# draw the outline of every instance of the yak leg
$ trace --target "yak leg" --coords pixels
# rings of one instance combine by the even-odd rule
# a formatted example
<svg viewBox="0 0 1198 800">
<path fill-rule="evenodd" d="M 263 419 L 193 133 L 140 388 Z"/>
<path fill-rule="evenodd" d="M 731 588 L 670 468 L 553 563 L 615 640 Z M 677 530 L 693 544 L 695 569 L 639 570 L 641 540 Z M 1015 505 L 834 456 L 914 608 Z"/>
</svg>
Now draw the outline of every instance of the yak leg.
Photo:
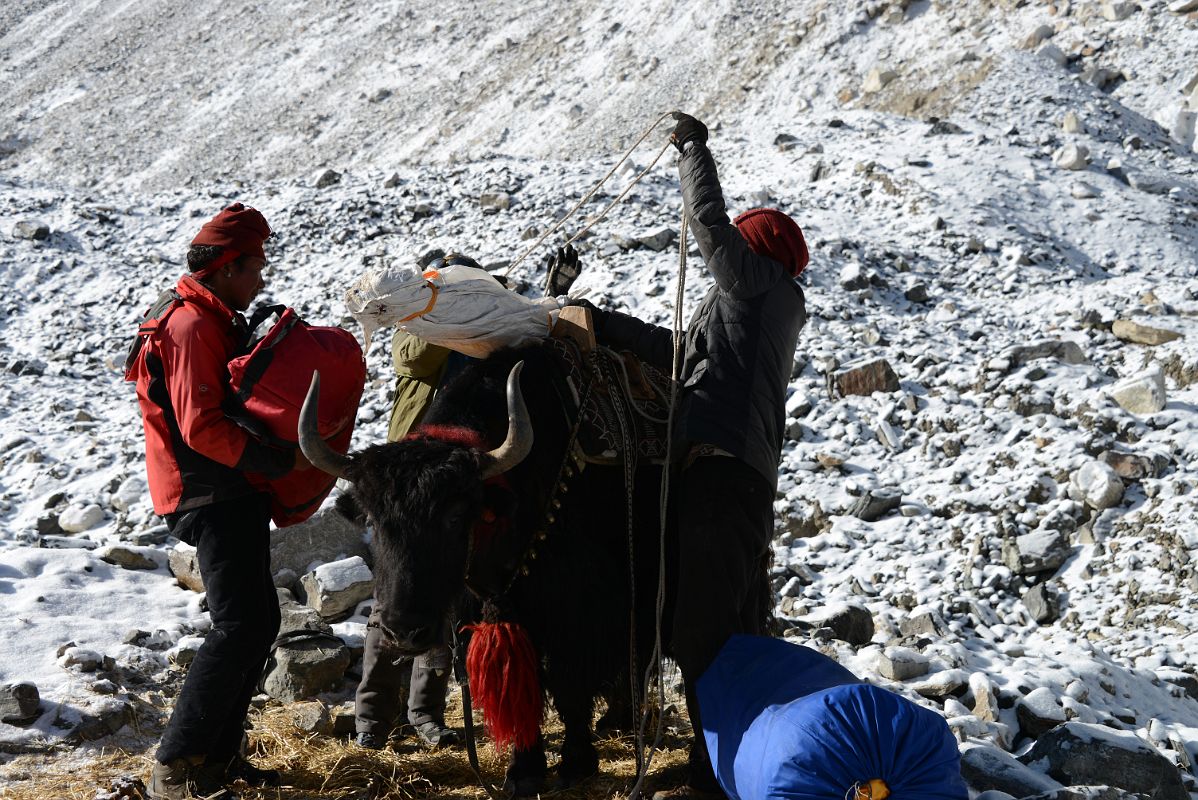
<svg viewBox="0 0 1198 800">
<path fill-rule="evenodd" d="M 539 734 L 536 744 L 532 747 L 514 752 L 506 774 L 504 789 L 514 797 L 532 797 L 541 793 L 547 769 L 546 757 L 542 738 Z"/>
<path fill-rule="evenodd" d="M 593 743 L 591 724 L 594 709 L 592 697 L 574 687 L 570 687 L 565 693 L 553 695 L 554 703 L 564 727 L 564 735 L 558 772 L 557 788 L 562 789 L 570 787 L 597 773 L 599 764 L 598 754 Z"/>
</svg>

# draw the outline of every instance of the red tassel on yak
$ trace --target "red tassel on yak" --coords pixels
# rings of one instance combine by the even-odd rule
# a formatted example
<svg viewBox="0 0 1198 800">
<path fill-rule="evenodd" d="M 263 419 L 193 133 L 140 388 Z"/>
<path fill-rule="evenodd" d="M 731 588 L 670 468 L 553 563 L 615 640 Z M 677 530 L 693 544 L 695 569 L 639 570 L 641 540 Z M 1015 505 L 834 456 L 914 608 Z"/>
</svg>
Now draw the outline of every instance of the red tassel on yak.
<svg viewBox="0 0 1198 800">
<path fill-rule="evenodd" d="M 509 744 L 523 750 L 534 746 L 538 738 L 543 715 L 543 698 L 539 682 L 538 659 L 528 634 L 520 625 L 508 622 L 484 622 L 467 627 L 472 633 L 467 653 L 466 662 L 469 684 L 476 705 L 482 710 L 487 727 L 497 749 L 504 750 Z"/>
</svg>

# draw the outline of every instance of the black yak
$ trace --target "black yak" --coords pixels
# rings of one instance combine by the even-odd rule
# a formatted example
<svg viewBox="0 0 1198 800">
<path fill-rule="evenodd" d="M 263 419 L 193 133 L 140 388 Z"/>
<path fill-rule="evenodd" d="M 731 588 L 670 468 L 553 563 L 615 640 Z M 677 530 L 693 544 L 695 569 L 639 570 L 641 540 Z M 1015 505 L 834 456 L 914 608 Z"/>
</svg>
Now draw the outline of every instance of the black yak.
<svg viewBox="0 0 1198 800">
<path fill-rule="evenodd" d="M 439 392 L 422 425 L 404 441 L 372 446 L 344 457 L 330 449 L 315 433 L 313 398 L 319 394 L 317 375 L 301 421 L 301 447 L 313 465 L 351 481 L 352 493 L 374 528 L 376 591 L 384 633 L 399 650 L 417 654 L 441 639 L 440 627 L 469 594 L 483 601 L 496 625 L 475 633 L 470 647 L 471 685 L 497 744 L 515 744 L 506 785 L 520 796 L 540 792 L 547 769 L 539 731 L 542 689 L 549 695 L 566 730 L 556 784 L 567 787 L 595 773 L 599 767 L 591 729 L 596 697 L 627 691 L 629 672 L 641 675 L 653 645 L 659 562 L 661 465 L 645 461 L 636 468 L 630 493 L 622 466 L 584 464 L 575 445 L 575 399 L 567 398 L 561 363 L 545 345 L 500 353 L 470 365 Z M 497 685 L 494 665 L 480 664 L 499 643 L 522 645 L 506 637 L 516 631 L 511 622 L 526 630 L 532 675 L 511 675 Z M 631 538 L 627 511 L 632 494 Z M 539 687 L 522 679 L 539 678 Z"/>
</svg>

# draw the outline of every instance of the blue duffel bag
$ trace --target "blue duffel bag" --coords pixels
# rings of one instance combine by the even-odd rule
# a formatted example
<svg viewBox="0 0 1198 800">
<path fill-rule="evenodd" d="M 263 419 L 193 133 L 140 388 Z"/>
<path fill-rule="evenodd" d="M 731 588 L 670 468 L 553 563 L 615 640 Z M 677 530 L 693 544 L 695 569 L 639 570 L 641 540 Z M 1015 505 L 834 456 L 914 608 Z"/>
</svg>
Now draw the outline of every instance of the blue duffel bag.
<svg viewBox="0 0 1198 800">
<path fill-rule="evenodd" d="M 817 651 L 776 639 L 739 635 L 732 637 L 696 684 L 703 730 L 718 781 L 731 800 L 765 800 L 770 797 L 797 800 L 967 800 L 968 792 L 960 773 L 958 745 L 941 716 L 887 690 L 864 683 L 838 663 Z"/>
</svg>

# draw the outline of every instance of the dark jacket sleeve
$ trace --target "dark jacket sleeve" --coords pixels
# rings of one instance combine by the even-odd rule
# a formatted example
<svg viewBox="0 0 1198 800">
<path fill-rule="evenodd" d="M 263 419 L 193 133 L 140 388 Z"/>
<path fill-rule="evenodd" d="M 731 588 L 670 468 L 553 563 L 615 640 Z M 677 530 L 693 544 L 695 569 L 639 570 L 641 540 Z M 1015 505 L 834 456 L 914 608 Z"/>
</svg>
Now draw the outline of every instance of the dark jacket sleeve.
<svg viewBox="0 0 1198 800">
<path fill-rule="evenodd" d="M 671 329 L 651 324 L 626 314 L 613 311 L 605 311 L 596 332 L 599 342 L 615 349 L 632 351 L 639 359 L 669 374 L 673 361 L 673 335 Z"/>
<path fill-rule="evenodd" d="M 776 284 L 784 268 L 775 260 L 755 254 L 728 217 L 713 157 L 705 144 L 693 141 L 687 145 L 679 163 L 685 210 L 689 217 L 690 230 L 694 235 L 702 256 L 722 292 L 738 300 L 751 298 L 768 290 Z"/>
</svg>

